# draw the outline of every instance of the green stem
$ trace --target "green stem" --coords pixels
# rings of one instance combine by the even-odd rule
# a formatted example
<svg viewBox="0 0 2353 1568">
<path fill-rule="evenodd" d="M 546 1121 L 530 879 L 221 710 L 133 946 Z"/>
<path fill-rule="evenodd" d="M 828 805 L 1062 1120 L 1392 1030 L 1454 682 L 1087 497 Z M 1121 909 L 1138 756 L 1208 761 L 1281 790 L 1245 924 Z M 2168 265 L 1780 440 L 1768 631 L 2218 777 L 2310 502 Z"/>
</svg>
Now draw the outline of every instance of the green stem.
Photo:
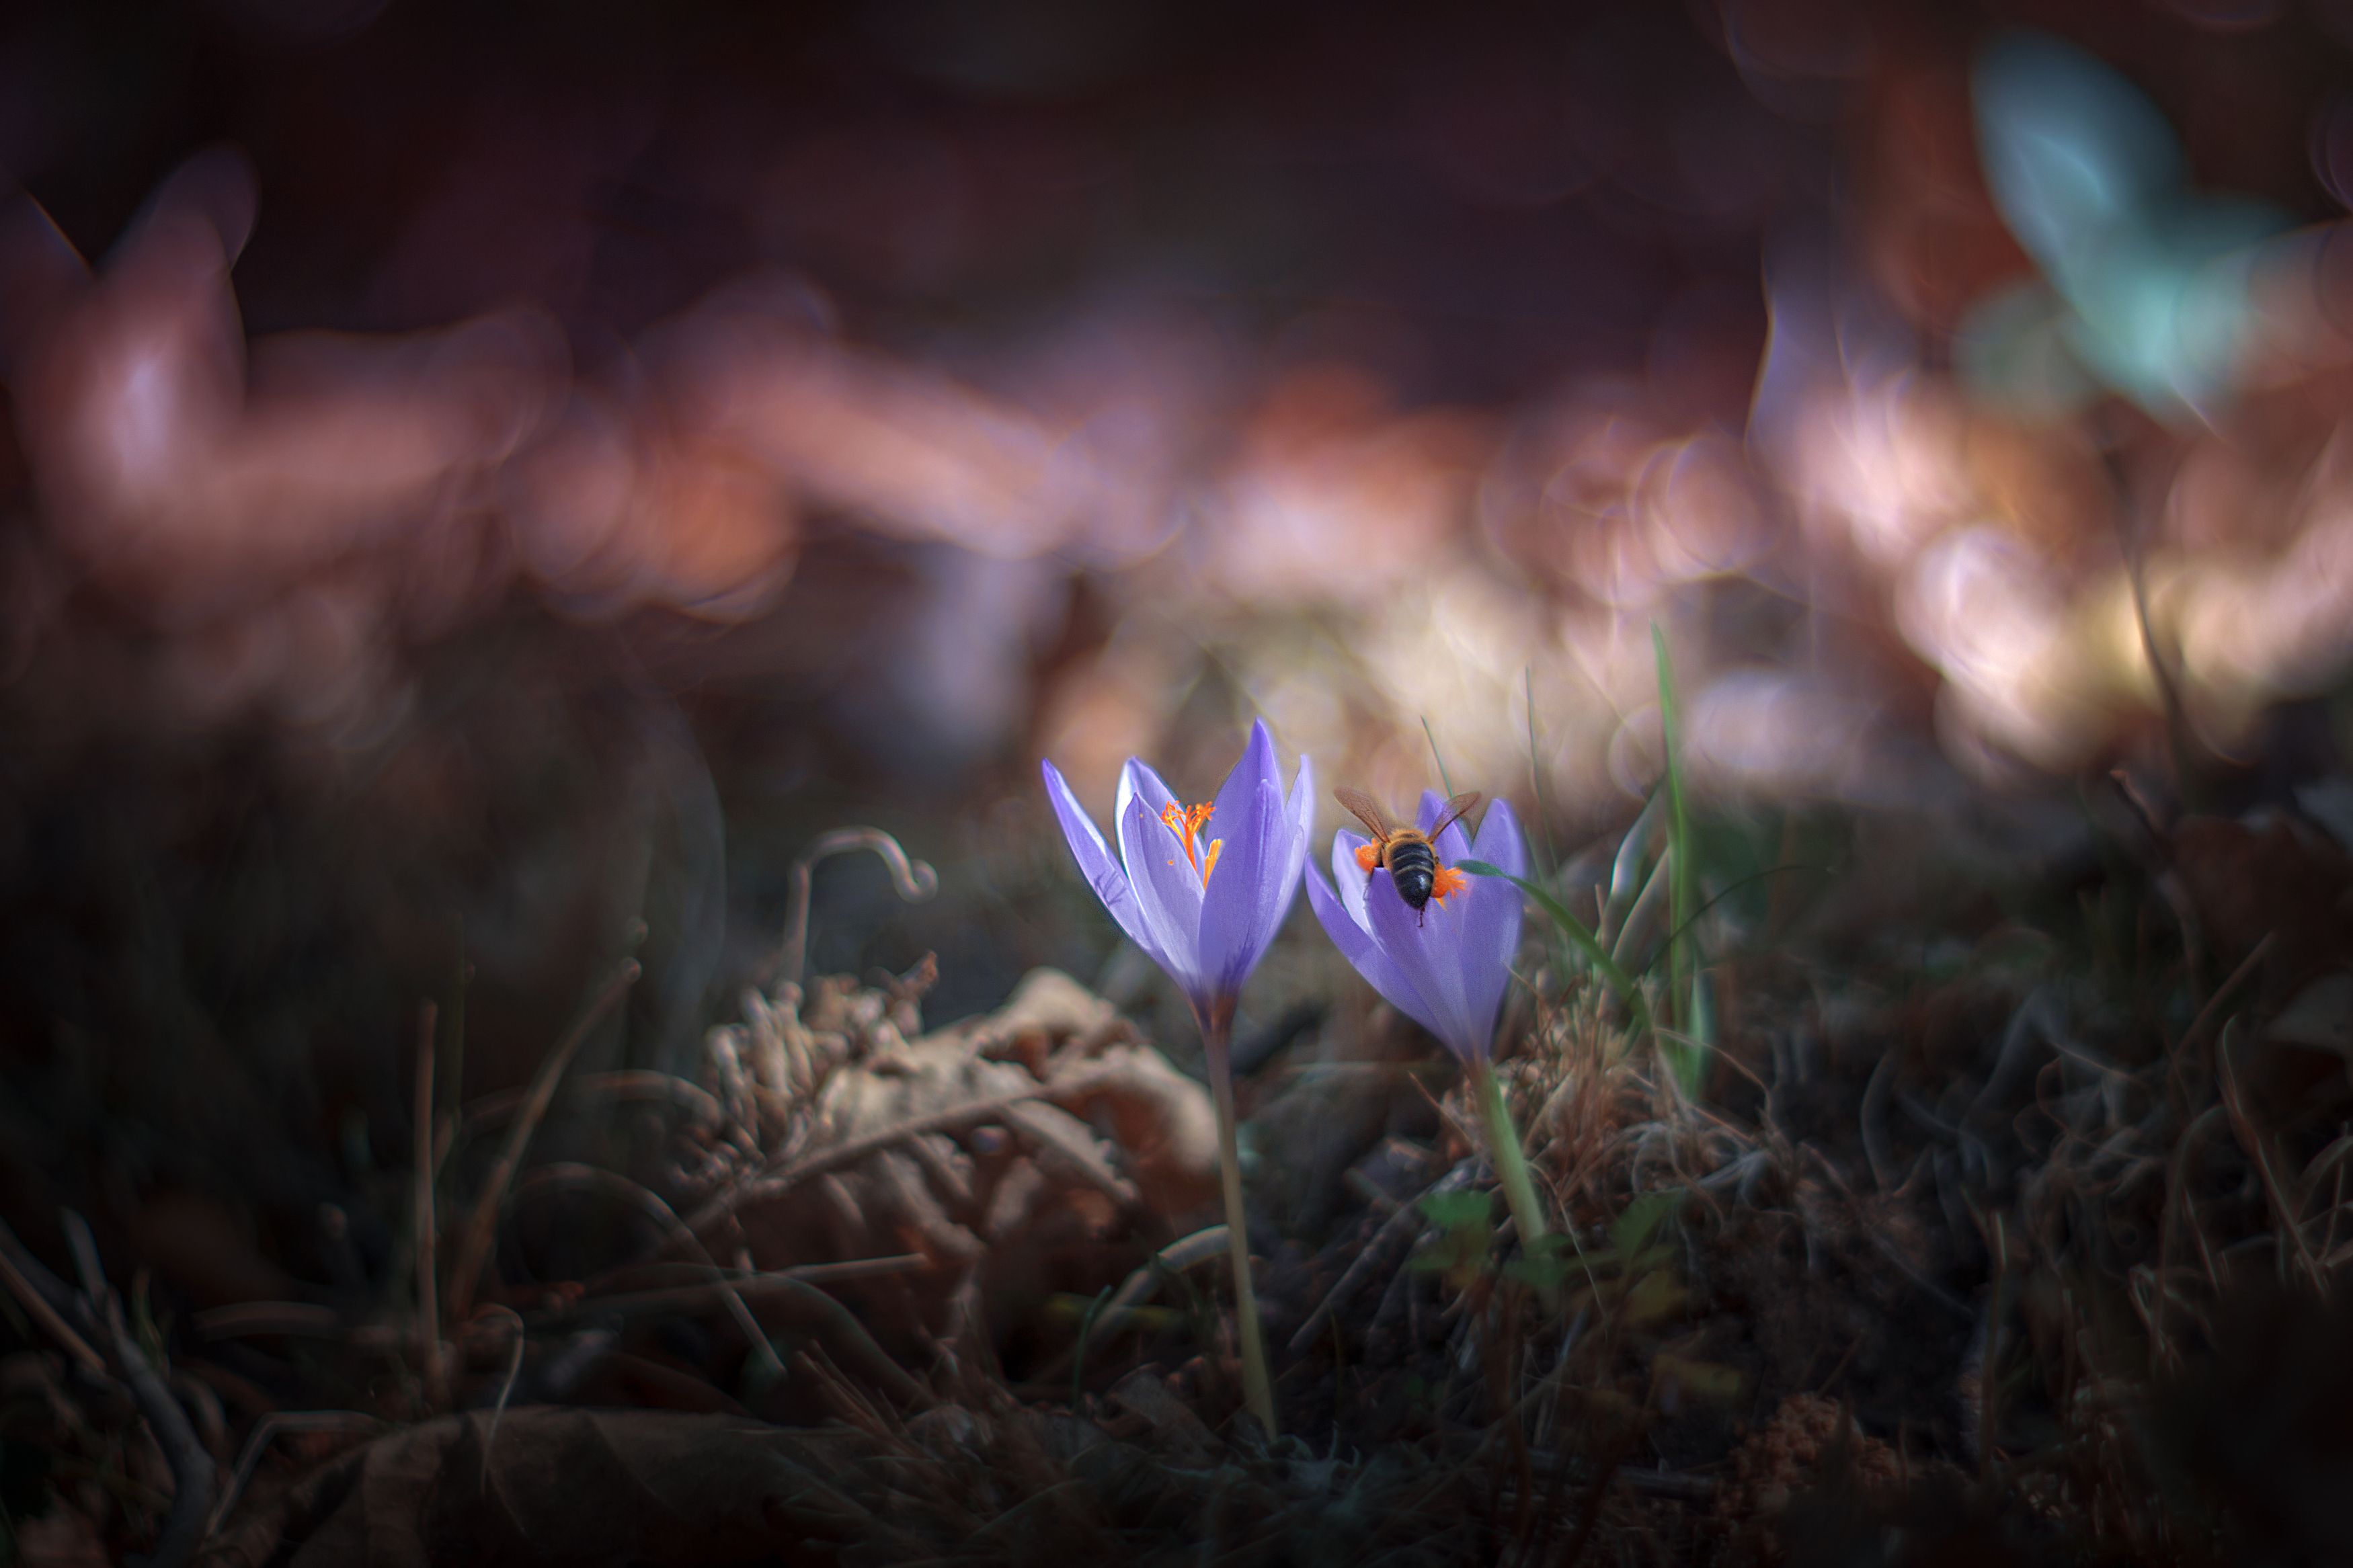
<svg viewBox="0 0 2353 1568">
<path fill-rule="evenodd" d="M 1539 1243 L 1548 1234 L 1544 1215 L 1502 1088 L 1490 1061 L 1482 1057 L 1472 1062 L 1470 1069 L 1483 1118 L 1491 1158 L 1517 1226 L 1522 1257 L 1533 1260 L 1540 1256 Z M 1551 1305 L 1556 1290 L 1548 1284 L 1541 1288 L 1547 1305 Z"/>
<path fill-rule="evenodd" d="M 1218 1121 L 1222 1184 L 1235 1292 L 1246 1406 L 1271 1439 L 1279 1431 L 1250 1260 L 1247 1219 L 1240 1164 L 1236 1101 L 1229 1054 L 1234 1002 L 1224 998 L 1196 1016 L 1202 1034 Z"/>
</svg>

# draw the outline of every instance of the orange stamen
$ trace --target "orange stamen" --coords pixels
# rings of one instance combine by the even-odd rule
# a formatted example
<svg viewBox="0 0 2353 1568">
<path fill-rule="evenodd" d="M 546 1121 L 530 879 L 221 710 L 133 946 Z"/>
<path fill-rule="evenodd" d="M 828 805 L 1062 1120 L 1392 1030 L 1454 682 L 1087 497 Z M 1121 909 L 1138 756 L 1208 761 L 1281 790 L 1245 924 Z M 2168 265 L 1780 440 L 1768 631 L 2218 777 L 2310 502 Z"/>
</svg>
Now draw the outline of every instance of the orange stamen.
<svg viewBox="0 0 2353 1568">
<path fill-rule="evenodd" d="M 1198 845 L 1198 835 L 1215 812 L 1213 803 L 1184 807 L 1173 802 L 1163 809 L 1161 820 L 1177 838 L 1188 862 L 1199 874 L 1205 888 L 1221 850 L 1222 839 L 1213 840 L 1208 844 L 1205 857 Z"/>
<path fill-rule="evenodd" d="M 1441 904 L 1449 896 L 1465 890 L 1469 884 L 1469 878 L 1465 873 L 1450 867 L 1439 867 L 1434 877 L 1431 898 Z"/>
<path fill-rule="evenodd" d="M 1380 858 L 1380 850 L 1378 845 L 1367 843 L 1357 847 L 1355 852 L 1358 867 L 1368 875 L 1378 868 Z"/>
</svg>

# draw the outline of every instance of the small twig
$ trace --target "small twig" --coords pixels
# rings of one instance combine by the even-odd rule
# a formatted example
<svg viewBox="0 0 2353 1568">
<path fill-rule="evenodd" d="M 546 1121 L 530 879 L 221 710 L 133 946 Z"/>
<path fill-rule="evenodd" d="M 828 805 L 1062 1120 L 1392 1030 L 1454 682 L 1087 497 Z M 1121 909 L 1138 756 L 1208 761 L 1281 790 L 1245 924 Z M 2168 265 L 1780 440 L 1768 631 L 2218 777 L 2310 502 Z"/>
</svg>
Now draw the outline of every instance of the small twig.
<svg viewBox="0 0 2353 1568">
<path fill-rule="evenodd" d="M 893 837 L 875 827 L 858 826 L 833 830 L 818 837 L 790 867 L 790 890 L 786 922 L 780 945 L 778 970 L 782 979 L 797 985 L 804 980 L 813 868 L 818 862 L 838 854 L 861 849 L 871 850 L 885 862 L 901 900 L 911 904 L 926 901 L 937 892 L 937 872 L 926 862 L 910 859 Z"/>
<path fill-rule="evenodd" d="M 505 1195 L 531 1139 L 551 1103 L 563 1072 L 594 1028 L 618 1001 L 641 971 L 636 959 L 625 960 L 559 1045 L 539 1067 L 528 1096 L 510 1132 L 461 1237 L 448 1283 L 448 1315 L 452 1321 L 463 1321 L 470 1310 L 480 1274 L 487 1261 Z"/>
</svg>

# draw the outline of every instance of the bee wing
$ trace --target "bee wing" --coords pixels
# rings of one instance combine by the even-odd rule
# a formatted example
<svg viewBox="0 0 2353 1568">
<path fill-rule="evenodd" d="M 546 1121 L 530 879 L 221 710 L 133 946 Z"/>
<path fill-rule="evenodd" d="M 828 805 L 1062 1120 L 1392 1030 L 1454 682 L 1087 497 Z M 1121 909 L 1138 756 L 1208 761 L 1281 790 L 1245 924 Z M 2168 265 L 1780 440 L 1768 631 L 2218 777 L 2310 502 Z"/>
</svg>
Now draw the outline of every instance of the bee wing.
<svg viewBox="0 0 2353 1568">
<path fill-rule="evenodd" d="M 1362 822 L 1377 842 L 1388 838 L 1395 830 L 1383 808 L 1373 797 L 1359 790 L 1345 786 L 1338 786 L 1334 793 L 1338 802 Z"/>
<path fill-rule="evenodd" d="M 1483 796 L 1478 792 L 1469 792 L 1453 796 L 1448 801 L 1438 820 L 1428 835 L 1433 842 L 1450 826 L 1477 806 Z"/>
</svg>

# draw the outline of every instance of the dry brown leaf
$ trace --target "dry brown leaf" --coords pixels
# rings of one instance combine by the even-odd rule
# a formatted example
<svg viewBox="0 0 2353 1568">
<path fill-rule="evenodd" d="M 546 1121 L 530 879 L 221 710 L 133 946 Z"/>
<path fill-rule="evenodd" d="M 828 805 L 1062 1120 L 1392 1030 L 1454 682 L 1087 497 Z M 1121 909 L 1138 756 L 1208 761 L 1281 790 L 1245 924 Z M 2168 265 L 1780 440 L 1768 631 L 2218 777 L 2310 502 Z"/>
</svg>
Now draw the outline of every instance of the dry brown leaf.
<svg viewBox="0 0 2353 1568">
<path fill-rule="evenodd" d="M 1140 1222 L 1173 1226 L 1216 1201 L 1217 1124 L 1206 1089 L 1178 1072 L 1106 1003 L 1057 971 L 1030 973 L 1000 1011 L 911 1039 L 918 1022 L 905 1000 L 829 977 L 753 1001 L 713 1058 L 745 1063 L 766 1140 L 789 1151 L 768 1191 L 746 1195 L 733 1211 L 754 1258 L 762 1268 L 920 1253 L 936 1265 L 931 1279 L 843 1288 L 877 1331 L 907 1343 L 956 1331 L 956 1282 L 973 1269 L 991 1322 L 1001 1331 L 1018 1327 L 1052 1290 L 1092 1291 L 1118 1279 L 1135 1259 L 1115 1238 Z"/>
</svg>

